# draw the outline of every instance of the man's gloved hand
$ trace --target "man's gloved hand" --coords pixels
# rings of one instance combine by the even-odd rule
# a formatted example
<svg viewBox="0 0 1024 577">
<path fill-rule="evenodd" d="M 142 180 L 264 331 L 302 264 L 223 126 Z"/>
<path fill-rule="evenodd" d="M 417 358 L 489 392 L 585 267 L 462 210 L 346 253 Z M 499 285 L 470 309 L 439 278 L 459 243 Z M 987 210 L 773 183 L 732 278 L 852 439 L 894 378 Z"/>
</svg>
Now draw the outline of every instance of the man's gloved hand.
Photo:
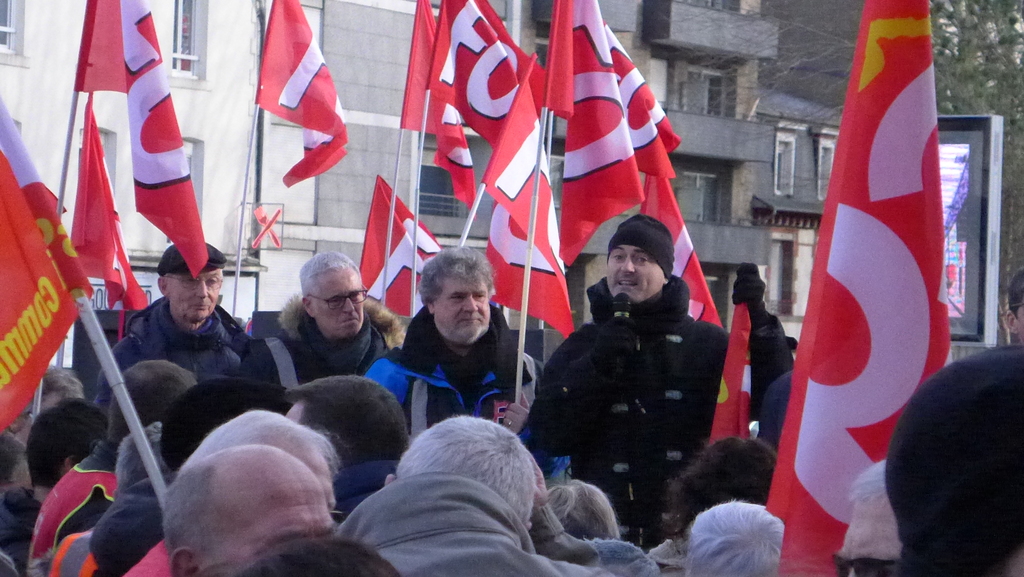
<svg viewBox="0 0 1024 577">
<path fill-rule="evenodd" d="M 742 263 L 737 270 L 737 276 L 733 290 L 732 301 L 734 305 L 745 304 L 752 313 L 765 310 L 764 296 L 766 284 L 760 277 L 758 267 L 751 263 Z"/>
<path fill-rule="evenodd" d="M 614 317 L 600 327 L 592 352 L 592 356 L 595 367 L 606 375 L 616 374 L 622 370 L 626 358 L 636 350 L 637 338 L 634 321 L 626 317 Z"/>
</svg>

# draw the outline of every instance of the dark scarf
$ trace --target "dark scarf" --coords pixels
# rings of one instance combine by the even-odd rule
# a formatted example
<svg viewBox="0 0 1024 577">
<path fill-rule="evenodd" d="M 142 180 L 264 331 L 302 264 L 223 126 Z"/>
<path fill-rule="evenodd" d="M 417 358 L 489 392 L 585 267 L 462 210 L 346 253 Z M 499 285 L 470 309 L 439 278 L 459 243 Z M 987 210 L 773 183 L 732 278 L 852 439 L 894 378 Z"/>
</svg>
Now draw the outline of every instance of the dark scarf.
<svg viewBox="0 0 1024 577">
<path fill-rule="evenodd" d="M 330 341 L 321 332 L 314 319 L 303 313 L 298 328 L 299 336 L 325 364 L 336 374 L 362 374 L 369 368 L 369 364 L 384 352 L 383 339 L 379 337 L 375 339 L 369 318 L 365 317 L 359 332 L 349 339 L 339 342 Z"/>
<path fill-rule="evenodd" d="M 439 364 L 447 380 L 463 397 L 468 407 L 481 393 L 479 385 L 488 372 L 494 372 L 496 378 L 492 386 L 499 389 L 514 388 L 515 376 L 516 343 L 501 312 L 497 307 L 490 306 L 490 325 L 486 333 L 474 343 L 467 355 L 461 356 L 451 350 L 445 343 L 435 324 L 434 317 L 424 306 L 409 324 L 401 355 L 401 363 L 414 371 L 430 375 Z"/>
<path fill-rule="evenodd" d="M 688 315 L 690 293 L 685 281 L 676 276 L 672 276 L 659 295 L 645 301 L 631 304 L 630 317 L 635 323 L 637 332 L 642 335 L 661 335 L 676 331 L 680 325 L 695 322 Z M 613 301 L 606 277 L 587 290 L 594 322 L 599 324 L 605 322 L 613 317 Z"/>
</svg>

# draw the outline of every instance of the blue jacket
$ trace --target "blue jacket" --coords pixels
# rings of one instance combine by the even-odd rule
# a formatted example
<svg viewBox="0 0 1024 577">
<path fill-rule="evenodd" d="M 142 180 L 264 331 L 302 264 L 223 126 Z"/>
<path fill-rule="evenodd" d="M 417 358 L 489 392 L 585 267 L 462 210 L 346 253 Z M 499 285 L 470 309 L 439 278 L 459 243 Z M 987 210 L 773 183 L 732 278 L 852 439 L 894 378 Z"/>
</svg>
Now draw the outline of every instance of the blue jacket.
<svg viewBox="0 0 1024 577">
<path fill-rule="evenodd" d="M 246 353 L 251 339 L 227 312 L 218 306 L 209 320 L 208 325 L 199 331 L 185 332 L 176 326 L 171 316 L 169 301 L 162 297 L 129 319 L 124 338 L 114 346 L 113 352 L 119 367 L 123 371 L 140 362 L 148 360 L 168 360 L 194 373 L 199 381 L 218 376 L 233 375 L 238 371 L 241 359 Z M 103 407 L 110 403 L 111 390 L 101 372 L 99 379 L 99 392 L 95 402 Z"/>
</svg>

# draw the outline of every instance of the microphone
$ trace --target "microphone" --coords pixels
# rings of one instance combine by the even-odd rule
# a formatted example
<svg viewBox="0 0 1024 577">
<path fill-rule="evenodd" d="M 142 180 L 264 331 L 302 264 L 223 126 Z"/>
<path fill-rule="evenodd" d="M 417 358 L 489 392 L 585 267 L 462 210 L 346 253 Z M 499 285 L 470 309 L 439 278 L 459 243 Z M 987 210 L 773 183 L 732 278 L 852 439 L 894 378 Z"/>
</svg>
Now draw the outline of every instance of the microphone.
<svg viewBox="0 0 1024 577">
<path fill-rule="evenodd" d="M 629 318 L 631 310 L 631 302 L 628 295 L 624 293 L 618 293 L 613 298 L 612 308 L 614 317 L 619 318 Z"/>
</svg>

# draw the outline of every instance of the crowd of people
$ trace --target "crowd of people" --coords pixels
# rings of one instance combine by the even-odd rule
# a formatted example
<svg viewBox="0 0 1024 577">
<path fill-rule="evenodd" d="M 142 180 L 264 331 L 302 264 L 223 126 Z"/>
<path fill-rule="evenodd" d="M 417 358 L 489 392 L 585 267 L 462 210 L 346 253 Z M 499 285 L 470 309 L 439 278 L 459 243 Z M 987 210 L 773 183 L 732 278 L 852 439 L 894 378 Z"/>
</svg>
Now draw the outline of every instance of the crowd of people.
<svg viewBox="0 0 1024 577">
<path fill-rule="evenodd" d="M 740 265 L 731 300 L 750 310 L 751 419 L 762 421 L 766 439 L 725 438 L 709 444 L 728 340 L 722 328 L 688 317 L 689 290 L 673 271 L 673 242 L 665 225 L 647 216 L 634 216 L 621 224 L 609 243 L 606 276 L 588 290 L 592 318 L 543 361 L 529 356 L 517 367 L 516 336 L 492 303 L 493 273 L 484 255 L 471 248 L 447 248 L 425 264 L 420 285 L 423 307 L 407 324 L 369 296 L 354 261 L 339 252 L 318 253 L 300 269 L 300 294 L 281 311 L 278 336 L 253 340 L 218 303 L 226 258 L 210 245 L 206 269 L 193 278 L 176 247 L 169 247 L 158 265 L 162 297 L 134 316 L 114 352 L 147 439 L 135 440 L 104 377 L 93 402 L 72 372 L 52 368 L 43 379 L 41 412 L 20 416 L 0 437 L 0 577 L 128 577 L 599 576 L 778 577 L 785 523 L 766 509 L 793 361 L 792 342 L 764 305 L 765 286 L 754 265 Z M 1018 343 L 953 362 L 924 382 L 896 424 L 888 458 L 862 472 L 850 494 L 853 518 L 833 561 L 839 577 L 1024 576 L 1024 482 L 1024 350 Z M 1010 281 L 1005 324 L 1015 339 L 1024 333 L 1024 270 Z M 165 494 L 151 481 L 138 448 L 149 444 L 168 486 Z M 525 375 L 518 399 L 515 375 Z"/>
</svg>

